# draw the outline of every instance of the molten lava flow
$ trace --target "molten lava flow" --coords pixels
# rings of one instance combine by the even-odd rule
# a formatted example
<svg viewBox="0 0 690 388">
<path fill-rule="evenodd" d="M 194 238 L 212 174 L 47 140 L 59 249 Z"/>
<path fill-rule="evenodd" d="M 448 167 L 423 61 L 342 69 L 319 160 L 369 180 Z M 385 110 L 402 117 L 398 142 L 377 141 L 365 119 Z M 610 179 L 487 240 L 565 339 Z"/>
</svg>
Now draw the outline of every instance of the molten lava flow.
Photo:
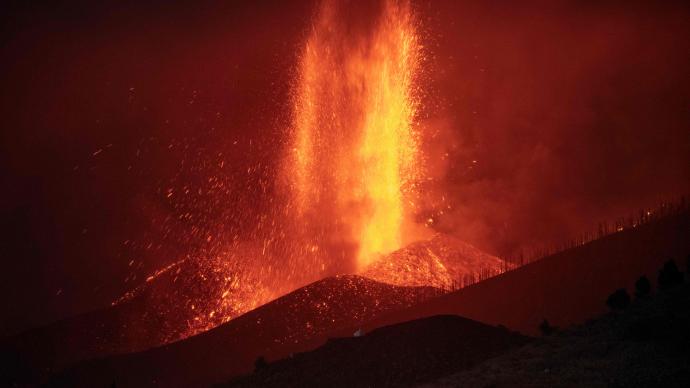
<svg viewBox="0 0 690 388">
<path fill-rule="evenodd" d="M 294 143 L 286 171 L 295 197 L 304 235 L 311 250 L 325 248 L 331 257 L 356 258 L 356 267 L 360 270 L 379 255 L 398 249 L 402 245 L 403 222 L 414 199 L 413 190 L 419 171 L 417 137 L 413 125 L 417 105 L 413 91 L 413 83 L 417 69 L 420 48 L 409 3 L 385 0 L 371 19 L 345 18 L 353 4 L 344 5 L 334 1 L 324 2 L 302 55 L 297 89 L 294 98 Z"/>
</svg>

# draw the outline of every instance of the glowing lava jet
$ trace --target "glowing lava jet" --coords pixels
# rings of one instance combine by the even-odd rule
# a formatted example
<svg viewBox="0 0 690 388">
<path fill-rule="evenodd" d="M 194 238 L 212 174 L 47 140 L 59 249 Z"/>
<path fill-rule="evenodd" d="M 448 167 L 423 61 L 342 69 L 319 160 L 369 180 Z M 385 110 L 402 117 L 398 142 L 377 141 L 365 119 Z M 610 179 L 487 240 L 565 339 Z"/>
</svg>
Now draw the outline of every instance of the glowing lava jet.
<svg viewBox="0 0 690 388">
<path fill-rule="evenodd" d="M 288 292 L 329 276 L 359 272 L 380 256 L 398 250 L 406 242 L 405 221 L 412 212 L 416 183 L 421 175 L 418 150 L 418 139 L 413 126 L 417 105 L 413 90 L 420 54 L 420 47 L 409 2 L 386 0 L 378 2 L 343 2 L 327 0 L 319 6 L 313 26 L 300 54 L 292 97 L 292 120 L 286 129 L 288 147 L 281 158 L 283 169 L 278 175 L 261 177 L 264 182 L 276 178 L 279 183 L 265 212 L 256 223 L 249 217 L 241 223 L 240 231 L 226 228 L 224 218 L 201 218 L 202 239 L 189 239 L 190 251 L 173 264 L 156 272 L 113 304 L 135 316 L 158 322 L 151 330 L 156 333 L 133 334 L 145 339 L 143 347 L 177 340 L 213 328 Z M 235 186 L 212 174 L 206 181 L 215 186 L 189 190 L 193 185 L 184 181 L 178 191 L 193 193 L 188 196 L 168 196 L 174 209 L 181 209 L 174 219 L 191 217 L 190 211 L 205 203 L 217 210 L 211 214 L 225 214 Z M 389 266 L 382 271 L 379 266 L 372 277 L 382 281 L 391 278 Z M 236 205 L 232 217 L 244 218 L 243 206 Z M 206 203 L 195 192 L 211 193 Z"/>
<path fill-rule="evenodd" d="M 339 270 L 360 270 L 380 255 L 394 251 L 402 246 L 406 219 L 414 205 L 415 182 L 419 179 L 421 170 L 418 152 L 418 138 L 413 124 L 417 107 L 413 86 L 420 58 L 420 47 L 409 2 L 386 0 L 376 6 L 372 17 L 344 17 L 361 5 L 326 0 L 321 6 L 317 18 L 302 54 L 294 99 L 293 143 L 286 164 L 286 175 L 292 192 L 302 235 L 308 250 L 325 250 L 329 257 L 341 260 Z"/>
</svg>

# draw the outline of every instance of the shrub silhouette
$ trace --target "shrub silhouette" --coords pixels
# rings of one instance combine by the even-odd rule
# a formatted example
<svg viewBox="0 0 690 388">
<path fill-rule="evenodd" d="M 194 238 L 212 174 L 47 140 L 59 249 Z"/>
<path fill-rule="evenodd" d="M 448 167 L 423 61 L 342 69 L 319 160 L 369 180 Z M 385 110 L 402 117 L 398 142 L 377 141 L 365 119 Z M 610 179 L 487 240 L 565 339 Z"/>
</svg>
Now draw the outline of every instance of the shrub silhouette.
<svg viewBox="0 0 690 388">
<path fill-rule="evenodd" d="M 651 284 L 649 280 L 646 276 L 642 276 L 636 281 L 635 286 L 635 296 L 638 298 L 644 297 L 650 294 L 651 290 Z"/>
<path fill-rule="evenodd" d="M 684 279 L 683 274 L 679 270 L 677 266 L 673 260 L 670 260 L 665 263 L 663 268 L 659 272 L 658 280 L 658 284 L 660 289 L 665 290 L 675 287 L 675 286 L 683 283 Z"/>
<path fill-rule="evenodd" d="M 266 368 L 269 365 L 263 356 L 259 356 L 255 361 L 254 365 L 256 371 Z"/>
<path fill-rule="evenodd" d="M 553 333 L 554 329 L 545 318 L 542 323 L 539 326 L 540 332 L 541 332 L 543 336 L 547 336 Z"/>
<path fill-rule="evenodd" d="M 609 296 L 606 302 L 610 309 L 615 311 L 616 310 L 624 310 L 629 306 L 630 302 L 630 297 L 625 289 L 622 288 L 615 291 Z"/>
</svg>

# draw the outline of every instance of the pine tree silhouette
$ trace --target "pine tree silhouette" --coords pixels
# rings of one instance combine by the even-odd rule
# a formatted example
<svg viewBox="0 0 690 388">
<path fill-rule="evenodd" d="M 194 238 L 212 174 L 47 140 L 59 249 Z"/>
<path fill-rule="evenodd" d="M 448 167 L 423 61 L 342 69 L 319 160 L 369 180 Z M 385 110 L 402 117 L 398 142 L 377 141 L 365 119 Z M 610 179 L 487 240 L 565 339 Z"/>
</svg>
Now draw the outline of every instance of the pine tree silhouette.
<svg viewBox="0 0 690 388">
<path fill-rule="evenodd" d="M 544 319 L 542 323 L 539 326 L 539 328 L 543 336 L 547 336 L 553 333 L 554 329 L 549 323 L 547 320 L 548 319 Z"/>
<path fill-rule="evenodd" d="M 635 286 L 635 295 L 637 298 L 641 298 L 646 296 L 650 294 L 651 290 L 651 284 L 649 280 L 646 276 L 642 276 L 636 281 Z"/>
<path fill-rule="evenodd" d="M 625 289 L 622 288 L 615 291 L 609 296 L 606 302 L 607 306 L 613 310 L 624 310 L 629 306 L 630 302 L 630 297 Z"/>
<path fill-rule="evenodd" d="M 665 290 L 675 287 L 675 286 L 683 283 L 684 277 L 673 260 L 670 260 L 665 263 L 663 268 L 659 271 L 658 284 L 660 289 Z"/>
<path fill-rule="evenodd" d="M 257 371 L 265 368 L 269 365 L 263 356 L 259 356 L 255 361 L 254 365 L 255 367 L 255 371 Z"/>
</svg>

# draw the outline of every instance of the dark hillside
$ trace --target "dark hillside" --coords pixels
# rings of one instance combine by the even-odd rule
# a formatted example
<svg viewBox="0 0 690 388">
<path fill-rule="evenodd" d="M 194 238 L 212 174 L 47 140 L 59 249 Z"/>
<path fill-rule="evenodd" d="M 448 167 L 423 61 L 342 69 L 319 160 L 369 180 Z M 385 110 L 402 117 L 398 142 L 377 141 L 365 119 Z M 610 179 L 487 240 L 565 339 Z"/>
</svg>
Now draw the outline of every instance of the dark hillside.
<svg viewBox="0 0 690 388">
<path fill-rule="evenodd" d="M 360 337 L 339 338 L 330 340 L 323 346 L 313 351 L 294 355 L 261 368 L 251 375 L 230 382 L 226 387 L 309 387 L 408 386 L 475 365 L 486 359 L 527 342 L 528 338 L 513 332 L 456 316 L 437 316 L 380 328 Z"/>
<path fill-rule="evenodd" d="M 565 328 L 606 312 L 605 300 L 613 290 L 626 286 L 630 294 L 639 275 L 645 274 L 655 286 L 658 270 L 668 258 L 676 258 L 683 271 L 690 248 L 690 215 L 685 212 L 602 238 L 449 294 L 434 298 L 439 292 L 428 288 L 411 288 L 391 286 L 355 276 L 342 276 L 323 280 L 298 290 L 206 333 L 172 344 L 142 352 L 85 362 L 63 374 L 54 382 L 72 386 L 89 386 L 109 384 L 113 381 L 127 382 L 127 386 L 144 386 L 156 381 L 187 385 L 221 382 L 233 376 L 251 371 L 258 356 L 264 356 L 270 361 L 319 347 L 330 337 L 348 337 L 361 326 L 367 333 L 376 328 L 436 315 L 457 315 L 492 325 L 502 324 L 511 329 L 537 335 L 539 325 L 545 317 L 553 325 Z M 15 378 L 25 359 L 19 360 L 19 368 L 10 367 L 10 378 Z"/>
<path fill-rule="evenodd" d="M 322 344 L 337 331 L 358 326 L 380 314 L 413 305 L 438 294 L 437 290 L 431 288 L 390 286 L 357 276 L 337 276 L 316 282 L 293 292 L 237 318 L 217 328 L 179 342 L 137 353 L 94 360 L 84 362 L 54 378 L 51 384 L 55 386 L 82 387 L 107 386 L 113 382 L 125 387 L 158 385 L 163 386 L 197 386 L 225 381 L 233 376 L 252 371 L 258 356 L 265 356 L 269 361 L 286 357 L 293 353 L 312 349 Z"/>
<path fill-rule="evenodd" d="M 690 386 L 690 292 L 690 283 L 677 288 L 635 301 L 624 313 L 609 313 L 599 318 L 552 336 L 541 338 L 519 349 L 514 350 L 469 369 L 428 384 L 429 387 L 530 387 L 652 387 L 677 388 Z"/>
<path fill-rule="evenodd" d="M 535 335 L 539 333 L 538 326 L 545 317 L 553 326 L 565 327 L 583 322 L 606 311 L 606 306 L 603 302 L 614 289 L 625 287 L 632 293 L 635 282 L 641 275 L 646 275 L 655 285 L 658 271 L 669 258 L 675 258 L 683 271 L 685 267 L 685 259 L 690 253 L 690 215 L 687 211 L 680 214 L 666 217 L 639 227 L 623 231 L 553 255 L 528 265 L 418 305 L 376 319 L 364 326 L 366 330 L 401 322 L 442 314 L 458 315 L 493 325 L 501 324 L 523 333 Z"/>
</svg>

